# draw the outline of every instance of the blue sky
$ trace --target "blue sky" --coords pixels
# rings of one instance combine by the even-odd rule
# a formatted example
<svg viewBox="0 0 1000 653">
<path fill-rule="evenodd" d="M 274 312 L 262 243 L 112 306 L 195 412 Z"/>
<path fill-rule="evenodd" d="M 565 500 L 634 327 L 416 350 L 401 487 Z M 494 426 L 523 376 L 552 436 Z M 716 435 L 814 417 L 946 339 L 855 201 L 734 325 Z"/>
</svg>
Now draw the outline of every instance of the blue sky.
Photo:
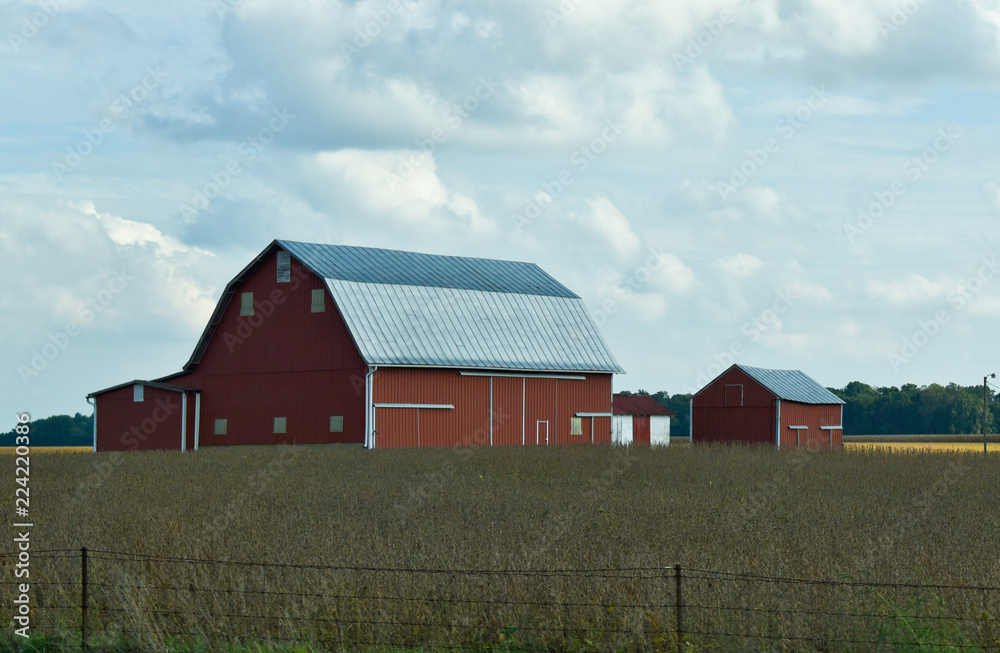
<svg viewBox="0 0 1000 653">
<path fill-rule="evenodd" d="M 577 0 L 496 3 L 400 0 L 354 2 L 182 1 L 163 6 L 110 1 L 52 0 L 0 4 L 0 125 L 0 267 L 6 282 L 0 299 L 1 381 L 6 412 L 88 412 L 85 393 L 116 383 L 174 373 L 186 361 L 226 282 L 274 238 L 534 261 L 584 298 L 627 374 L 616 378 L 616 388 L 690 392 L 731 362 L 804 371 L 824 384 L 972 383 L 998 366 L 1000 152 L 1000 6 L 994 1 Z"/>
</svg>

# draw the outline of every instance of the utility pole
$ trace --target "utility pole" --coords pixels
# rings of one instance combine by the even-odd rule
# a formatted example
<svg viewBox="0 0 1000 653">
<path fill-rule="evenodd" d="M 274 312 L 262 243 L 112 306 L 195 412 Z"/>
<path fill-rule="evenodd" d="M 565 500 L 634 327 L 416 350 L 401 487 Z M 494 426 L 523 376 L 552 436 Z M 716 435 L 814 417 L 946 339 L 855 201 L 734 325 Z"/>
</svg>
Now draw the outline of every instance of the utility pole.
<svg viewBox="0 0 1000 653">
<path fill-rule="evenodd" d="M 984 376 L 983 389 L 983 405 L 982 424 L 982 428 L 984 451 L 984 456 L 987 452 L 987 432 L 986 423 L 987 407 L 988 387 L 987 389 L 988 382 L 988 378 L 996 378 L 996 374 L 992 372 L 989 376 Z"/>
</svg>

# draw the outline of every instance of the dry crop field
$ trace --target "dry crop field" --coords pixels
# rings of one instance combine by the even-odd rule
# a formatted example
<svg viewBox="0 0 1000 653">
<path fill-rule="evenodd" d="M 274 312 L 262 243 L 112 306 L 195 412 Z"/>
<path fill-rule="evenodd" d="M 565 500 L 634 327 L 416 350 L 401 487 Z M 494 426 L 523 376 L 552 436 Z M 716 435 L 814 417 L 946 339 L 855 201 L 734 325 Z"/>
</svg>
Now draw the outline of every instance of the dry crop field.
<svg viewBox="0 0 1000 653">
<path fill-rule="evenodd" d="M 1000 456 L 880 451 L 811 452 L 699 445 L 666 449 L 587 447 L 364 451 L 353 446 L 231 447 L 188 453 L 73 454 L 32 458 L 33 549 L 68 551 L 31 562 L 36 600 L 35 625 L 62 629 L 68 646 L 79 640 L 81 546 L 89 547 L 91 650 L 125 650 L 122 641 L 162 650 L 190 637 L 203 642 L 289 641 L 305 641 L 321 649 L 350 650 L 396 646 L 518 650 L 675 650 L 675 562 L 684 565 L 684 637 L 689 650 L 871 650 L 878 641 L 888 650 L 909 650 L 914 642 L 955 642 L 972 650 L 998 650 L 998 592 L 964 590 L 964 586 L 1000 587 L 1000 510 Z M 4 506 L 14 494 L 12 461 L 3 488 Z M 0 618 L 9 623 L 11 592 L 5 587 Z M 4 581 L 12 578 L 10 557 L 2 559 Z M 903 583 L 903 587 L 864 585 L 868 581 Z"/>
</svg>

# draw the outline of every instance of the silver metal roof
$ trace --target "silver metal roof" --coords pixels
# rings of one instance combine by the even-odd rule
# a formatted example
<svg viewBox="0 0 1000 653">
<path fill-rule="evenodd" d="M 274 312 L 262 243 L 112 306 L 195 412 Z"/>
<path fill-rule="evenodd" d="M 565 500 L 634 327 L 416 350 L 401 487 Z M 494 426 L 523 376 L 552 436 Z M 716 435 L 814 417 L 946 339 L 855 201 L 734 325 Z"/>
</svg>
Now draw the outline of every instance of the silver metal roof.
<svg viewBox="0 0 1000 653">
<path fill-rule="evenodd" d="M 560 371 L 623 372 L 608 348 L 579 297 L 549 296 L 515 292 L 492 292 L 475 289 L 360 282 L 327 277 L 326 283 L 363 357 L 369 364 L 477 368 L 526 371 Z"/>
<path fill-rule="evenodd" d="M 374 283 L 461 289 L 577 298 L 579 297 L 533 263 L 438 255 L 372 248 L 296 242 L 280 240 L 276 243 L 290 253 L 320 277 L 365 283 Z"/>
<path fill-rule="evenodd" d="M 845 402 L 817 382 L 799 370 L 776 370 L 750 367 L 738 364 L 734 365 L 759 382 L 781 399 L 785 400 L 811 404 L 844 404 Z"/>
</svg>

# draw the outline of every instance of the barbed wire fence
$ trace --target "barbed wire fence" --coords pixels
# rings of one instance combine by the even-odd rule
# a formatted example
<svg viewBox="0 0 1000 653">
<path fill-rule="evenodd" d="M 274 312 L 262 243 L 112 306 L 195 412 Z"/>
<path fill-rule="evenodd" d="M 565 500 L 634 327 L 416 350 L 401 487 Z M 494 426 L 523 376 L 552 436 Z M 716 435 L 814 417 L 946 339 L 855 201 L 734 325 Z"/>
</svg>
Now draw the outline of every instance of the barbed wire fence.
<svg viewBox="0 0 1000 653">
<path fill-rule="evenodd" d="M 123 642 L 159 650 L 183 643 L 300 644 L 335 650 L 356 650 L 382 647 L 485 651 L 576 650 L 685 651 L 709 646 L 726 650 L 998 650 L 1000 646 L 1000 587 L 960 584 L 874 582 L 872 578 L 806 579 L 717 571 L 680 566 L 582 569 L 449 569 L 251 562 L 177 557 L 82 549 L 31 552 L 32 632 L 63 640 L 71 648 L 99 650 Z M 20 579 L 14 576 L 16 554 L 0 554 L 5 590 L 0 606 L 0 617 L 10 622 Z"/>
</svg>

